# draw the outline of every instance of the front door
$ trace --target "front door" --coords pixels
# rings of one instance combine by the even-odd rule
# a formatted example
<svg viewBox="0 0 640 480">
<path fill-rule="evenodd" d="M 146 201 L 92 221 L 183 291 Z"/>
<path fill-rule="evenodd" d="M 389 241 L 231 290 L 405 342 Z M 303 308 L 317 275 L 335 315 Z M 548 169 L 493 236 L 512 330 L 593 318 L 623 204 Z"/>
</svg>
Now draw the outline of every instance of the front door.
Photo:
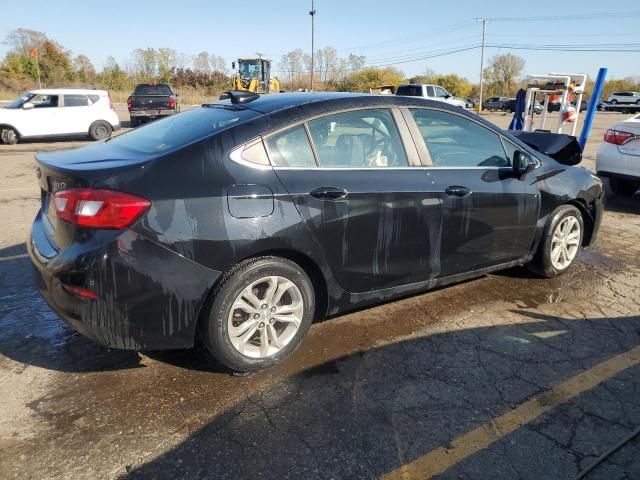
<svg viewBox="0 0 640 480">
<path fill-rule="evenodd" d="M 408 153 L 391 110 L 383 108 L 350 111 L 324 116 L 265 138 L 272 164 L 277 174 L 291 195 L 313 238 L 324 252 L 326 261 L 343 290 L 354 293 L 366 292 L 433 278 L 439 269 L 434 263 L 440 234 L 441 208 L 437 195 L 423 182 L 424 169 L 411 167 L 409 159 L 416 156 L 415 147 Z"/>
<path fill-rule="evenodd" d="M 427 182 L 442 194 L 443 206 L 443 221 L 440 276 L 447 276 L 521 259 L 528 253 L 532 244 L 538 216 L 539 194 L 537 186 L 530 178 L 521 178 L 514 174 L 512 167 L 512 158 L 516 147 L 491 129 L 464 116 L 436 109 L 411 109 L 411 114 L 426 145 L 426 163 L 432 165 L 427 170 Z"/>
<path fill-rule="evenodd" d="M 38 136 L 53 135 L 61 133 L 62 127 L 58 117 L 59 110 L 59 95 L 50 95 L 38 94 L 26 103 L 34 107 L 22 109 L 18 128 L 22 136 Z"/>
</svg>

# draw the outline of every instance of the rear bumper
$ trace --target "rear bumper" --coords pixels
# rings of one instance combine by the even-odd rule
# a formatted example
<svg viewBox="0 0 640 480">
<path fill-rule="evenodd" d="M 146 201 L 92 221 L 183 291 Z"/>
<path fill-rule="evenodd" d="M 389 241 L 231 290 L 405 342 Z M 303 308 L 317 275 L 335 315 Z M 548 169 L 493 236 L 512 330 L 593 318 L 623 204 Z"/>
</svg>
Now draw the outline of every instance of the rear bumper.
<svg viewBox="0 0 640 480">
<path fill-rule="evenodd" d="M 636 182 L 640 182 L 640 157 L 621 152 L 617 146 L 609 143 L 602 143 L 598 151 L 596 158 L 596 171 L 599 176 L 618 178 Z"/>
<path fill-rule="evenodd" d="M 56 313 L 75 330 L 101 344 L 112 348 L 138 350 L 153 350 L 192 347 L 198 318 L 209 292 L 221 272 L 206 268 L 128 230 L 103 247 L 93 244 L 76 244 L 58 253 L 47 238 L 40 215 L 35 220 L 27 246 L 34 268 L 35 283 L 42 296 Z M 63 288 L 63 284 L 71 284 L 92 290 L 97 294 L 97 299 L 85 299 L 70 293 Z"/>
<path fill-rule="evenodd" d="M 130 117 L 145 117 L 145 118 L 165 116 L 170 116 L 176 114 L 176 110 L 155 109 L 153 110 L 130 110 L 129 113 Z"/>
</svg>

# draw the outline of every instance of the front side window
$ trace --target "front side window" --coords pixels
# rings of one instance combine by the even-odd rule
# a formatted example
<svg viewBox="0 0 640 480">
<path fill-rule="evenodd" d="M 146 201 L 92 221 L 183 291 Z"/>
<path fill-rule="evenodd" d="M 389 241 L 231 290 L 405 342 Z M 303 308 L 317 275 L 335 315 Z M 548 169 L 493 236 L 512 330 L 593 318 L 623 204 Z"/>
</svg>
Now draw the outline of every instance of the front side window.
<svg viewBox="0 0 640 480">
<path fill-rule="evenodd" d="M 403 85 L 398 88 L 396 94 L 402 96 L 422 96 L 422 85 Z"/>
<path fill-rule="evenodd" d="M 64 106 L 68 107 L 89 106 L 89 100 L 86 95 L 64 95 Z"/>
<path fill-rule="evenodd" d="M 444 97 L 448 96 L 448 94 L 446 90 L 441 87 L 435 87 L 436 96 L 439 97 Z"/>
<path fill-rule="evenodd" d="M 500 136 L 489 129 L 461 116 L 436 110 L 422 109 L 410 109 L 411 113 L 425 142 L 433 163 L 434 167 L 507 167 L 512 164 L 506 154 Z"/>
<path fill-rule="evenodd" d="M 335 114 L 319 118 L 308 122 L 308 128 L 315 146 L 320 167 L 343 168 L 362 168 L 403 167 L 408 166 L 408 162 L 399 133 L 391 113 L 388 109 L 366 109 Z"/>
<path fill-rule="evenodd" d="M 32 98 L 29 102 L 34 105 L 34 108 L 49 108 L 58 106 L 58 95 L 45 95 L 39 94 Z"/>
<path fill-rule="evenodd" d="M 286 167 L 305 167 L 310 168 L 316 166 L 314 155 L 304 125 L 299 125 L 275 134 L 266 139 L 269 153 L 269 157 L 273 166 Z"/>
</svg>

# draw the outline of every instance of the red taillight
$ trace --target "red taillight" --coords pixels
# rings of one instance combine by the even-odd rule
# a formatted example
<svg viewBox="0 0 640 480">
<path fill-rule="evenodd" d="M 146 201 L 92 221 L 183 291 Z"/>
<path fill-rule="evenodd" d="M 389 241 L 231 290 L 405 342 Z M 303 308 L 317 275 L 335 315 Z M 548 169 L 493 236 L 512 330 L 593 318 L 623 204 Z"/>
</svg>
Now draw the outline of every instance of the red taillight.
<svg viewBox="0 0 640 480">
<path fill-rule="evenodd" d="M 69 293 L 82 298 L 89 299 L 97 299 L 97 294 L 91 290 L 80 287 L 70 285 L 62 283 L 63 289 Z"/>
<path fill-rule="evenodd" d="M 109 190 L 82 188 L 59 191 L 52 196 L 57 217 L 65 221 L 86 227 L 105 229 L 120 229 L 129 226 L 147 211 L 151 204 L 148 200 L 125 193 Z"/>
<path fill-rule="evenodd" d="M 132 98 L 129 96 L 127 99 L 127 106 L 129 110 L 131 109 L 132 105 Z"/>
<path fill-rule="evenodd" d="M 175 108 L 176 104 L 176 100 L 174 96 L 170 96 L 169 99 L 169 107 L 171 108 Z"/>
<path fill-rule="evenodd" d="M 631 133 L 627 132 L 620 131 L 612 129 L 609 129 L 605 132 L 604 139 L 605 142 L 617 145 L 621 145 L 634 137 L 635 135 Z"/>
</svg>

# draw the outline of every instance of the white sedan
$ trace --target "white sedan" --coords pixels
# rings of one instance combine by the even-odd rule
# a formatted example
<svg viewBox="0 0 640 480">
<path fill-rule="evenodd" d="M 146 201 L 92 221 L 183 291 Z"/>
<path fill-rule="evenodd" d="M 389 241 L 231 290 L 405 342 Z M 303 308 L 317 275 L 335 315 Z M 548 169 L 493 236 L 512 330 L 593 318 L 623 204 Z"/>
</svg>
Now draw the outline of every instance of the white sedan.
<svg viewBox="0 0 640 480">
<path fill-rule="evenodd" d="M 632 196 L 640 187 L 640 114 L 617 123 L 607 130 L 604 137 L 604 141 L 597 152 L 596 165 L 597 174 L 602 177 L 608 177 L 611 190 L 614 194 L 622 196 Z"/>
</svg>

